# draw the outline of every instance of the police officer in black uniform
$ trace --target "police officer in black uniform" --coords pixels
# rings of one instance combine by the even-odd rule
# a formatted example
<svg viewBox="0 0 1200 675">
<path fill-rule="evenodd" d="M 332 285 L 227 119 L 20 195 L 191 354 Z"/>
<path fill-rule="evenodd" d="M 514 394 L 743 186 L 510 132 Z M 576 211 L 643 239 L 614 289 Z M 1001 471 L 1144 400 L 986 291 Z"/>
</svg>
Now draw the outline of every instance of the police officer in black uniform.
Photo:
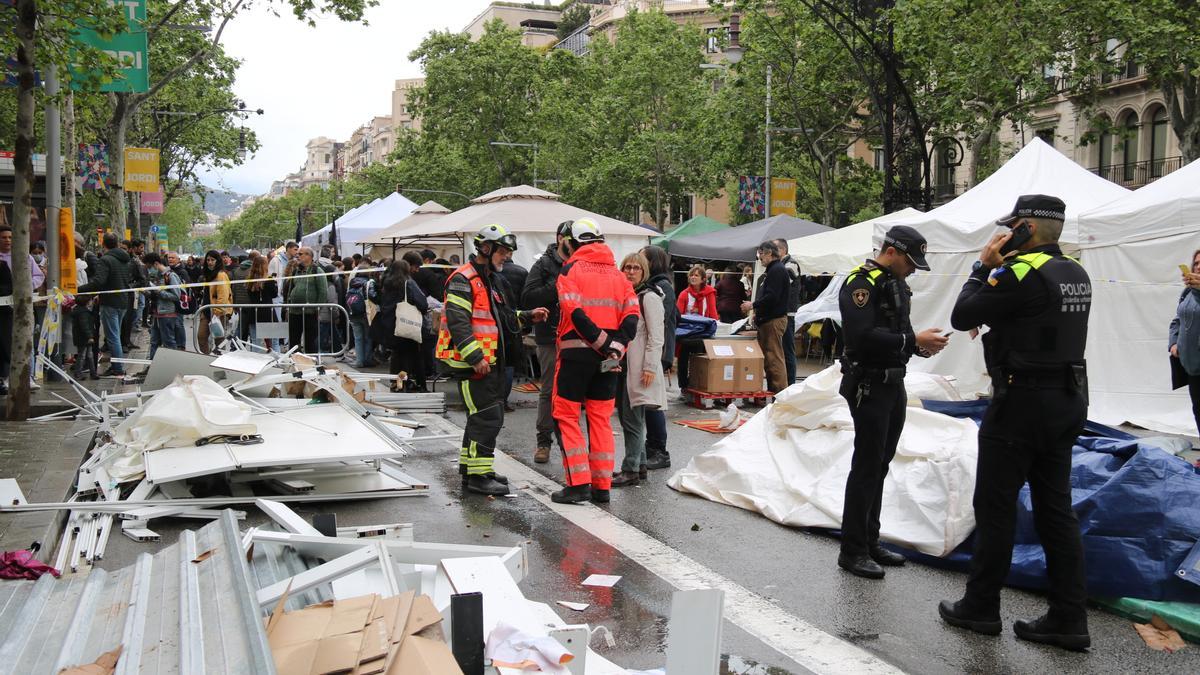
<svg viewBox="0 0 1200 675">
<path fill-rule="evenodd" d="M 964 597 L 956 602 L 942 601 L 938 611 L 947 623 L 992 636 L 1001 633 L 1000 590 L 1010 569 L 1018 492 L 1029 481 L 1035 527 L 1045 552 L 1049 579 L 1049 613 L 1033 621 L 1016 620 L 1013 631 L 1020 638 L 1080 651 L 1090 646 L 1085 608 L 1086 594 L 1083 554 L 1077 518 L 1072 508 L 1070 479 L 1072 447 L 1086 420 L 1087 387 L 1084 357 L 1091 293 L 1090 278 L 1079 262 L 1063 254 L 1058 243 L 1065 217 L 1065 202 L 1053 196 L 1025 195 L 1018 199 L 1011 215 L 997 222 L 1011 231 L 996 235 L 984 250 L 956 302 L 951 319 L 954 328 L 967 331 L 985 324 L 991 328 L 982 338 L 994 394 L 979 431 L 978 469 L 973 503 L 977 524 L 971 570 Z"/>
<path fill-rule="evenodd" d="M 895 226 L 887 232 L 879 255 L 853 270 L 840 290 L 839 302 L 844 334 L 841 394 L 848 402 L 855 427 L 854 452 L 844 499 L 841 550 L 837 565 L 858 576 L 875 579 L 884 577 L 883 565 L 901 566 L 906 558 L 879 545 L 881 503 L 884 480 L 904 426 L 907 398 L 903 380 L 908 360 L 913 354 L 928 357 L 942 350 L 949 339 L 936 327 L 915 334 L 910 322 L 911 292 L 904 279 L 917 269 L 930 270 L 925 258 L 926 240 L 912 227 Z"/>
</svg>

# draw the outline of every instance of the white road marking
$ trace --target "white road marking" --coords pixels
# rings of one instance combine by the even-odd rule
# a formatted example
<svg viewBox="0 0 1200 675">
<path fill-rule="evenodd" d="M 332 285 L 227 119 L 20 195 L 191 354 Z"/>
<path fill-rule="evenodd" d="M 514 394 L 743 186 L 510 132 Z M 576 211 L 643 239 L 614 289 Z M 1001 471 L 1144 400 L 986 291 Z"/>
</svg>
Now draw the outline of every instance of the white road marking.
<svg viewBox="0 0 1200 675">
<path fill-rule="evenodd" d="M 593 505 L 565 505 L 552 502 L 548 493 L 561 489 L 560 485 L 501 452 L 496 451 L 496 471 L 509 477 L 514 486 L 527 482 L 530 487 L 525 492 L 544 506 L 595 536 L 680 590 L 715 588 L 725 591 L 725 618 L 788 658 L 817 673 L 903 673 L 899 669 L 873 655 L 810 624 L 779 607 L 775 602 L 732 581 L 611 514 Z"/>
</svg>

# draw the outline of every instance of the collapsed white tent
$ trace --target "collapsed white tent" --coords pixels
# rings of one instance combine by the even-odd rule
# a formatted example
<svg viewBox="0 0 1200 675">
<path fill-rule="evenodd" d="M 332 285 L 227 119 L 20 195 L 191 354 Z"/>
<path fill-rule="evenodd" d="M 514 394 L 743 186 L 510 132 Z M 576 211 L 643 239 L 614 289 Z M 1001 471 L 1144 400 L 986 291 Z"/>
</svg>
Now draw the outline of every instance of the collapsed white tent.
<svg viewBox="0 0 1200 675">
<path fill-rule="evenodd" d="M 1191 253 L 1200 247 L 1200 162 L 1194 162 L 1116 201 L 1079 215 L 1079 236 L 1082 260 L 1094 283 L 1087 352 L 1091 396 L 1089 418 L 1114 425 L 1126 421 L 1159 431 L 1192 435 L 1197 433 L 1186 388 L 1172 393 L 1167 353 L 1168 330 L 1182 289 L 1178 264 L 1190 264 Z"/>
<path fill-rule="evenodd" d="M 879 240 L 875 234 L 875 223 L 885 219 L 908 218 L 922 213 L 916 209 L 908 208 L 897 212 L 831 231 L 818 233 L 788 240 L 788 252 L 792 259 L 797 262 L 805 275 L 834 275 L 848 272 L 871 256 Z"/>
<path fill-rule="evenodd" d="M 846 401 L 838 394 L 841 378 L 838 366 L 832 366 L 783 391 L 772 404 L 705 453 L 696 456 L 667 482 L 670 487 L 718 502 L 757 512 L 778 523 L 797 527 L 840 528 L 846 482 L 853 452 L 854 427 Z M 959 400 L 952 386 L 940 376 L 911 372 L 904 380 L 909 398 L 907 420 L 884 486 L 881 515 L 881 539 L 936 556 L 947 556 L 973 531 L 975 523 L 972 505 L 977 455 L 977 427 L 972 420 L 958 419 L 922 409 L 920 399 Z"/>
<path fill-rule="evenodd" d="M 642 249 L 656 232 L 582 209 L 559 201 L 559 195 L 526 185 L 522 185 L 494 191 L 473 199 L 470 206 L 419 225 L 406 232 L 406 238 L 397 241 L 403 245 L 438 242 L 453 239 L 462 240 L 464 259 L 471 250 L 470 238 L 488 224 L 501 224 L 516 235 L 519 247 L 513 256 L 514 262 L 528 268 L 555 239 L 556 228 L 562 221 L 591 218 L 599 225 L 619 263 L 624 255 Z"/>
<path fill-rule="evenodd" d="M 355 252 L 358 248 L 360 243 L 373 237 L 383 229 L 393 225 L 416 209 L 417 205 L 396 191 L 384 198 L 375 200 L 356 211 L 351 211 L 336 220 L 338 247 L 341 252 Z M 333 222 L 314 232 L 307 235 L 302 239 L 305 246 L 317 246 L 327 243 L 331 243 Z"/>
<path fill-rule="evenodd" d="M 952 201 L 929 212 L 900 217 L 893 214 L 875 221 L 876 238 L 881 240 L 887 229 L 895 225 L 908 225 L 917 229 L 928 241 L 928 260 L 932 272 L 917 272 L 908 279 L 913 291 L 912 324 L 917 331 L 935 326 L 950 331 L 950 314 L 961 287 L 981 249 L 997 231 L 994 221 L 1010 212 L 1018 195 L 1037 193 L 1057 196 L 1066 203 L 1066 221 L 1063 240 L 1069 246 L 1077 243 L 1077 221 L 1080 214 L 1130 194 L 1128 190 L 1086 170 L 1036 137 L 988 178 Z M 958 333 L 941 353 L 930 359 L 912 359 L 910 369 L 954 377 L 961 392 L 968 396 L 987 391 L 987 378 L 980 343 Z"/>
</svg>

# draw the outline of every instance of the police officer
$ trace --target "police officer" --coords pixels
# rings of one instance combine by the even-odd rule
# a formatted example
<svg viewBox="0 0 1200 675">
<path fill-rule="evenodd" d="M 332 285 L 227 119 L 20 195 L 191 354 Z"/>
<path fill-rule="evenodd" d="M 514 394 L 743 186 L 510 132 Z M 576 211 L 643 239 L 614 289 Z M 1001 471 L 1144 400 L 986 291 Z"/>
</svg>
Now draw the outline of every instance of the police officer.
<svg viewBox="0 0 1200 675">
<path fill-rule="evenodd" d="M 1086 621 L 1084 563 L 1078 523 L 1072 507 L 1070 479 L 1072 447 L 1086 420 L 1087 388 L 1084 354 L 1091 300 L 1091 279 L 1079 262 L 1063 254 L 1058 243 L 1065 217 L 1064 201 L 1048 195 L 1026 195 L 1019 197 L 1011 214 L 997 223 L 1012 230 L 996 235 L 982 252 L 958 298 L 951 317 L 953 328 L 969 331 L 985 324 L 991 328 L 982 339 L 994 395 L 979 430 L 978 468 L 973 502 L 977 524 L 973 557 L 965 595 L 957 602 L 941 601 L 938 612 L 947 623 L 992 636 L 1001 633 L 1000 590 L 1009 571 L 1014 540 L 1017 497 L 1022 486 L 1029 481 L 1035 527 L 1045 552 L 1049 579 L 1049 613 L 1033 621 L 1016 620 L 1013 631 L 1019 638 L 1083 651 L 1091 644 Z"/>
<path fill-rule="evenodd" d="M 617 389 L 624 381 L 617 366 L 636 332 L 640 304 L 630 282 L 616 267 L 614 256 L 597 224 L 589 217 L 572 222 L 566 247 L 569 254 L 556 282 L 559 298 L 558 361 L 552 398 L 552 412 L 559 434 L 559 445 L 563 449 L 566 487 L 552 494 L 551 499 L 556 503 L 608 502 L 615 459 L 615 447 L 611 425 Z M 580 422 L 584 415 L 587 420 L 587 439 L 583 435 Z"/>
<path fill-rule="evenodd" d="M 466 491 L 490 495 L 502 495 L 508 492 L 507 479 L 495 473 L 493 467 L 496 440 L 503 423 L 504 355 L 505 339 L 514 339 L 521 322 L 528 318 L 535 322 L 545 321 L 548 311 L 540 307 L 524 313 L 508 306 L 499 290 L 497 275 L 517 245 L 515 236 L 502 226 L 493 224 L 485 227 L 474 238 L 475 253 L 470 260 L 453 271 L 446 283 L 445 301 L 435 351 L 444 371 L 456 381 L 468 413 L 460 454 L 460 471 Z"/>
<path fill-rule="evenodd" d="M 915 354 L 926 358 L 942 350 L 949 339 L 936 327 L 914 334 L 910 321 L 911 291 L 904 280 L 917 269 L 930 270 L 925 258 L 926 240 L 912 227 L 895 226 L 886 233 L 879 256 L 852 270 L 838 294 L 844 337 L 841 395 L 847 400 L 855 427 L 854 452 L 846 486 L 842 522 L 842 539 L 838 565 L 855 575 L 876 580 L 885 576 L 882 565 L 903 566 L 905 557 L 881 547 L 879 541 L 881 502 L 884 482 L 905 422 L 907 397 L 903 381 L 908 360 Z"/>
</svg>

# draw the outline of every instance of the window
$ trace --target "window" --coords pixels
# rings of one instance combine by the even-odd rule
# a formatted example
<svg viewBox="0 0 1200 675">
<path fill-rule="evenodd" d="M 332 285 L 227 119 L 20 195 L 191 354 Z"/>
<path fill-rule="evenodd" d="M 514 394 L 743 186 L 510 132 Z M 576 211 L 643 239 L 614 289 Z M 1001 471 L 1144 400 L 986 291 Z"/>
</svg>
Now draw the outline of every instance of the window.
<svg viewBox="0 0 1200 675">
<path fill-rule="evenodd" d="M 331 159 L 330 155 L 329 153 L 325 153 L 324 158 L 324 163 L 329 163 Z"/>
<path fill-rule="evenodd" d="M 1151 178 L 1159 178 L 1165 174 L 1164 162 L 1166 154 L 1168 127 L 1167 115 L 1164 108 L 1159 107 L 1152 117 L 1151 138 L 1151 158 L 1150 172 Z"/>
<path fill-rule="evenodd" d="M 879 171 L 883 171 L 885 167 L 884 152 L 882 149 L 877 148 L 873 150 L 873 160 L 874 168 Z"/>
<path fill-rule="evenodd" d="M 1112 178 L 1108 174 L 1107 169 L 1112 166 L 1113 144 L 1113 133 L 1106 131 L 1100 134 L 1099 145 L 1099 157 L 1098 165 L 1100 169 L 1100 174 L 1106 178 Z"/>
<path fill-rule="evenodd" d="M 705 52 L 711 54 L 718 53 L 720 50 L 721 36 L 723 29 L 719 28 L 710 28 L 706 30 L 706 43 Z"/>
<path fill-rule="evenodd" d="M 1136 115 L 1132 113 L 1127 118 L 1123 126 L 1124 130 L 1122 147 L 1123 155 L 1123 180 L 1129 182 L 1134 180 L 1138 153 L 1138 120 Z"/>
<path fill-rule="evenodd" d="M 1036 130 L 1035 135 L 1053 148 L 1055 144 L 1055 135 L 1056 127 L 1049 127 Z"/>
</svg>

